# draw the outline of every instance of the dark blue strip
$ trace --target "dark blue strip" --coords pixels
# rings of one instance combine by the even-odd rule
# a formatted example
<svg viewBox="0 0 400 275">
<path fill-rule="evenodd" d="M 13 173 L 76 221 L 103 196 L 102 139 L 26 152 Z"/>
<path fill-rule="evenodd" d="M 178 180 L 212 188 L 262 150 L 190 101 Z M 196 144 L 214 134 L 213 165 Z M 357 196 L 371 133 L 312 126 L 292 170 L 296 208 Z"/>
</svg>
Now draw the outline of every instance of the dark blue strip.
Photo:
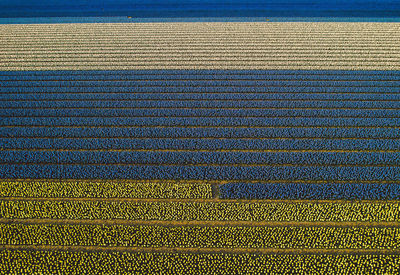
<svg viewBox="0 0 400 275">
<path fill-rule="evenodd" d="M 4 18 L 0 18 L 0 24 L 46 24 L 69 23 L 138 23 L 171 22 L 267 22 L 267 17 L 182 17 L 166 18 L 162 17 L 150 18 L 132 18 L 132 16 L 105 16 L 101 17 L 97 16 L 89 17 L 42 17 L 30 17 Z M 359 17 L 355 18 L 316 18 L 315 22 L 324 21 L 330 21 L 334 22 L 338 21 L 362 22 L 399 22 L 400 19 L 396 18 L 362 18 Z M 302 18 L 268 18 L 268 21 L 283 22 L 299 21 Z M 314 21 L 313 18 L 305 18 L 304 21 Z"/>
<path fill-rule="evenodd" d="M 62 139 L 48 139 L 0 138 L 0 148 L 5 149 L 50 149 L 55 150 L 59 149 L 68 150 L 66 149 L 75 150 L 81 149 L 86 150 L 108 150 L 112 149 L 117 150 L 184 150 L 374 150 L 400 150 L 400 141 L 388 139 L 354 140 L 328 139 L 294 139 L 282 140 L 278 139 L 274 140 L 261 140 L 256 137 L 252 139 L 195 139 L 126 139 L 114 138 L 102 139 L 96 138 L 84 139 L 70 139 L 66 138 Z"/>
<path fill-rule="evenodd" d="M 308 86 L 297 86 L 293 87 L 277 86 L 251 86 L 247 87 L 223 86 L 183 86 L 179 87 L 161 86 L 143 86 L 131 87 L 127 86 L 119 87 L 114 86 L 104 87 L 95 86 L 93 87 L 46 87 L 39 86 L 35 87 L 0 87 L 0 95 L 2 100 L 11 100 L 28 98 L 26 99 L 43 99 L 50 98 L 67 99 L 79 97 L 87 98 L 102 97 L 97 99 L 113 99 L 113 96 L 121 96 L 116 94 L 123 94 L 122 96 L 134 96 L 152 98 L 151 96 L 158 98 L 176 98 L 181 99 L 182 97 L 189 98 L 195 93 L 199 93 L 203 94 L 203 98 L 215 94 L 223 94 L 220 96 L 225 96 L 225 94 L 240 93 L 234 96 L 250 96 L 255 93 L 262 94 L 268 94 L 275 93 L 299 96 L 306 96 L 313 93 L 328 94 L 332 94 L 331 97 L 340 92 L 342 97 L 346 96 L 350 97 L 355 96 L 360 98 L 365 97 L 366 99 L 372 94 L 394 94 L 394 96 L 400 96 L 399 87 L 387 87 L 383 86 L 379 87 L 370 86 L 360 87 L 345 86 L 339 87 L 328 87 L 322 86 L 318 87 Z M 359 92 L 360 95 L 351 95 Z M 147 95 L 141 95 L 139 94 L 147 93 Z M 162 88 L 163 93 L 159 93 Z M 270 95 L 260 95 L 265 97 Z M 193 95 L 198 97 L 200 95 Z"/>
<path fill-rule="evenodd" d="M 255 167 L 233 166 L 228 167 L 206 166 L 177 166 L 159 165 L 153 166 L 145 165 L 141 166 L 119 165 L 37 165 L 33 164 L 27 165 L 0 164 L 0 178 L 35 178 L 52 179 L 56 178 L 63 179 L 134 179 L 138 180 L 155 179 L 164 179 L 183 180 L 187 179 L 204 180 L 283 180 L 287 181 L 296 180 L 319 180 L 334 181 L 340 180 L 349 181 L 400 181 L 400 167 L 332 167 L 328 166 L 324 167 L 315 167 L 311 166 L 305 167 L 282 167 L 278 166 L 272 167 Z"/>
<path fill-rule="evenodd" d="M 33 117 L 62 117 L 64 116 L 73 117 L 160 117 L 241 117 L 245 118 L 254 117 L 273 118 L 284 117 L 319 117 L 342 118 L 348 117 L 369 118 L 400 118 L 400 110 L 381 109 L 377 110 L 349 109 L 316 109 L 312 110 L 304 109 L 296 110 L 298 109 L 237 109 L 235 110 L 225 109 L 139 109 L 89 109 L 0 109 L 0 117 L 16 117 L 20 116 Z"/>
<path fill-rule="evenodd" d="M 348 128 L 344 127 L 332 128 L 314 128 L 310 127 L 300 128 L 177 128 L 173 127 L 167 128 L 116 128 L 102 127 L 88 128 L 84 127 L 74 128 L 65 127 L 61 128 L 49 127 L 32 127 L 0 127 L 0 137 L 49 137 L 76 138 L 80 137 L 125 138 L 127 137 L 132 138 L 329 138 L 366 138 L 370 139 L 379 138 L 394 138 L 398 140 L 400 137 L 400 128 Z"/>
<path fill-rule="evenodd" d="M 400 128 L 400 118 L 301 118 L 297 117 L 283 118 L 261 118 L 247 117 L 249 118 L 227 117 L 216 118 L 208 117 L 202 117 L 198 118 L 192 117 L 185 118 L 179 117 L 141 117 L 134 118 L 120 117 L 99 117 L 42 117 L 38 118 L 22 117 L 7 117 L 0 120 L 0 126 L 49 126 L 53 127 L 58 126 L 91 126 L 102 127 L 107 126 L 111 127 L 128 126 L 144 127 L 153 126 L 159 126 L 172 127 L 176 126 L 189 127 L 302 127 L 306 126 L 311 127 L 395 127 Z"/>
<path fill-rule="evenodd" d="M 305 183 L 269 184 L 264 184 L 228 183 L 220 186 L 219 190 L 220 197 L 224 199 L 254 199 L 303 200 L 396 200 L 400 199 L 400 184 L 363 184 L 339 183 L 309 184 Z"/>
<path fill-rule="evenodd" d="M 146 93 L 135 93 L 135 91 L 123 93 L 114 93 L 110 91 L 107 93 L 90 93 L 90 87 L 86 93 L 14 93 L 0 94 L 0 101 L 29 100 L 81 100 L 156 100 L 174 100 L 178 101 L 185 100 L 195 100 L 199 101 L 203 100 L 207 101 L 214 100 L 309 100 L 334 100 L 338 101 L 345 100 L 365 100 L 400 101 L 400 93 L 387 94 L 383 93 L 373 93 L 369 94 L 357 93 L 309 93 L 292 93 L 288 92 L 272 93 L 237 92 L 229 93 L 189 93 L 170 93 L 160 92 L 161 88 L 158 88 L 158 92 Z M 399 87 L 393 90 L 398 91 Z M 345 87 L 342 91 L 346 91 Z"/>
<path fill-rule="evenodd" d="M 101 1 L 89 0 L 72 0 L 68 1 L 54 0 L 32 1 L 34 0 L 17 1 L 0 0 L 0 17 L 60 17 L 67 16 L 74 17 L 103 16 L 127 16 L 143 18 L 212 17 L 277 17 L 342 17 L 397 17 L 400 10 L 400 4 L 394 0 L 365 1 L 357 0 L 348 1 L 340 0 L 316 0 L 312 1 L 290 0 L 271 0 L 267 1 L 257 0 L 218 0 L 214 1 L 206 0 L 146 0 L 105 0 Z"/>
<path fill-rule="evenodd" d="M 400 22 L 400 17 L 265 17 L 266 15 L 263 17 L 168 17 L 132 18 L 132 16 L 119 16 L 97 17 L 30 17 L 4 18 L 0 18 L 0 24 L 46 24 L 69 23 L 137 23 L 188 22 Z"/>
<path fill-rule="evenodd" d="M 400 109 L 400 101 L 341 101 L 301 100 L 249 100 L 221 100 L 210 100 L 206 101 L 196 100 L 175 101 L 171 100 L 139 100 L 135 101 L 121 100 L 107 100 L 103 101 L 93 100 L 55 101 L 4 101 L 0 103 L 2 108 L 22 108 L 26 109 L 33 108 L 50 108 L 54 109 L 63 108 L 147 108 L 158 108 L 160 109 L 169 108 L 254 108 L 340 108 L 357 109 L 362 108 L 373 108 L 380 109 L 391 108 Z"/>
<path fill-rule="evenodd" d="M 20 164 L 28 163 L 71 164 L 112 164 L 175 165 L 203 164 L 208 165 L 262 165 L 267 166 L 271 165 L 275 166 L 284 165 L 298 165 L 305 166 L 309 165 L 328 166 L 342 165 L 351 166 L 380 166 L 378 165 L 393 166 L 400 165 L 400 152 L 396 153 L 331 153 L 309 152 L 305 153 L 291 152 L 266 153 L 252 152 L 93 152 L 87 151 L 83 152 L 47 151 L 0 151 L 0 163 L 7 164 L 7 163 Z"/>
</svg>

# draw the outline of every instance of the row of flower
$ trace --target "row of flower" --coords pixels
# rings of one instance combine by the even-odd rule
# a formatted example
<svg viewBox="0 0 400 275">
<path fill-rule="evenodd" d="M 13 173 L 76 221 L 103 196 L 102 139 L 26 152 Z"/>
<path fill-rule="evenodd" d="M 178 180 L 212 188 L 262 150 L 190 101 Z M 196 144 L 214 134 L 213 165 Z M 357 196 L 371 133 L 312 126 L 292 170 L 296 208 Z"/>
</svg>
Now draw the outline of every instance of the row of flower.
<svg viewBox="0 0 400 275">
<path fill-rule="evenodd" d="M 129 220 L 162 220 L 177 221 L 181 220 L 218 221 L 272 221 L 285 222 L 289 221 L 320 222 L 398 222 L 400 218 L 400 203 L 396 202 L 286 202 L 167 202 L 140 202 L 114 201 L 110 202 L 95 200 L 91 201 L 85 200 L 68 201 L 64 200 L 51 200 L 47 201 L 39 200 L 1 200 L 0 205 L 0 218 L 7 219 L 92 219 L 100 220 L 114 219 Z"/>
<path fill-rule="evenodd" d="M 97 94 L 102 99 L 122 99 L 126 97 L 132 99 L 138 97 L 144 99 L 156 98 L 161 99 L 234 99 L 245 99 L 286 100 L 290 97 L 298 100 L 305 97 L 309 100 L 322 100 L 326 99 L 347 100 L 385 100 L 385 95 L 390 99 L 395 99 L 397 90 L 399 86 L 398 81 L 299 81 L 293 80 L 271 81 L 263 81 L 229 80 L 225 81 L 213 80 L 170 80 L 142 80 L 98 81 L 94 80 L 82 81 L 26 81 L 2 81 L 0 76 L 3 91 L 10 95 L 9 99 L 22 99 L 30 98 L 41 99 L 53 97 L 68 99 L 79 96 L 88 99 Z M 135 93 L 131 92 L 134 88 Z"/>
<path fill-rule="evenodd" d="M 188 108 L 192 109 L 199 108 L 234 108 L 238 109 L 251 108 L 287 108 L 291 109 L 296 108 L 324 108 L 328 109 L 332 108 L 361 109 L 398 109 L 400 105 L 400 101 L 382 100 L 326 100 L 318 100 L 308 99 L 303 92 L 303 99 L 260 100 L 256 99 L 241 100 L 229 99 L 202 100 L 198 99 L 172 100 L 168 98 L 155 100 L 150 99 L 142 100 L 127 99 L 121 100 L 113 100 L 112 93 L 123 93 L 124 96 L 132 89 L 128 87 L 90 87 L 90 92 L 94 94 L 93 97 L 85 96 L 86 100 L 82 100 L 75 99 L 52 101 L 47 100 L 33 101 L 24 100 L 20 101 L 15 101 L 11 100 L 2 102 L 3 108 L 45 108 L 49 109 L 64 108 L 142 108 L 146 109 L 153 108 Z M 163 87 L 163 93 L 172 93 L 176 92 L 185 93 L 191 92 L 209 93 L 213 91 L 220 93 L 225 93 L 229 91 L 241 93 L 245 92 L 246 88 L 219 87 L 221 88 L 209 87 L 192 87 L 173 88 Z M 33 94 L 55 92 L 64 93 L 71 93 L 71 89 L 66 87 L 62 88 L 59 87 L 55 88 L 48 87 L 41 89 L 40 87 L 30 88 L 17 87 L 19 88 L 2 88 L 3 93 L 22 93 Z M 330 90 L 335 88 L 319 88 L 307 87 L 307 92 L 331 92 Z M 368 87 L 368 92 L 384 93 L 392 88 L 380 88 Z M 155 93 L 159 92 L 159 88 L 148 88 L 140 88 L 144 92 Z M 285 89 L 280 92 L 289 92 L 291 88 L 268 88 L 269 91 L 273 93 L 278 89 Z M 102 100 L 96 100 L 94 96 L 100 96 L 102 93 L 110 93 L 109 100 L 102 95 Z M 88 88 L 74 88 L 75 93 L 87 93 Z M 260 93 L 265 92 L 265 87 L 261 88 L 247 88 L 252 90 L 251 91 Z M 354 88 L 347 87 L 346 91 L 354 91 Z M 292 92 L 298 92 L 299 87 L 295 87 Z M 29 98 L 34 99 L 32 94 Z"/>
<path fill-rule="evenodd" d="M 69 198 L 148 198 L 165 199 L 212 198 L 212 188 L 210 184 L 202 182 L 163 181 L 88 181 L 66 180 L 44 180 L 36 181 L 32 180 L 8 181 L 0 181 L 0 197 L 38 197 L 42 198 L 49 197 L 60 198 L 64 197 Z"/>
<path fill-rule="evenodd" d="M 74 274 L 84 274 L 88 272 L 99 274 L 209 274 L 299 274 L 307 273 L 324 274 L 398 274 L 400 270 L 400 255 L 383 254 L 379 255 L 355 255 L 347 254 L 327 255 L 272 254 L 259 255 L 247 254 L 222 254 L 214 253 L 210 254 L 168 253 L 89 252 L 31 250 L 1 250 L 0 255 L 0 269 L 9 274 L 31 274 L 44 273 L 57 274 L 61 273 Z"/>
<path fill-rule="evenodd" d="M 224 127 L 259 127 L 263 128 L 280 127 L 298 127 L 302 128 L 313 127 L 331 128 L 332 127 L 361 127 L 384 128 L 397 127 L 400 122 L 400 117 L 388 118 L 350 118 L 302 117 L 280 117 L 275 118 L 267 117 L 176 117 L 70 117 L 64 116 L 62 117 L 3 117 L 0 121 L 0 126 L 74 126 L 103 126 L 150 127 Z M 56 100 L 51 98 L 48 100 Z"/>
<path fill-rule="evenodd" d="M 264 108 L 260 109 L 249 108 L 245 109 L 203 108 L 190 109 L 182 108 L 166 109 L 162 108 L 158 109 L 148 108 L 150 109 L 140 108 L 112 108 L 102 109 L 98 108 L 94 109 L 89 107 L 85 109 L 67 108 L 50 109 L 26 108 L 14 108 L 0 109 L 0 117 L 7 117 L 9 116 L 14 117 L 22 116 L 31 117 L 63 117 L 67 115 L 70 117 L 244 117 L 248 118 L 255 117 L 271 118 L 286 117 L 307 117 L 322 118 L 327 117 L 332 118 L 382 118 L 399 117 L 399 111 L 391 109 L 304 109 L 300 108 L 292 109 L 287 108 L 283 109 L 274 108 L 268 109 Z"/>
<path fill-rule="evenodd" d="M 212 138 L 216 139 L 221 138 L 249 138 L 253 139 L 256 137 L 262 139 L 310 139 L 334 139 L 338 138 L 343 139 L 397 139 L 400 135 L 400 129 L 394 127 L 382 128 L 326 127 L 310 127 L 306 126 L 291 128 L 261 127 L 194 127 L 107 127 L 103 126 L 95 127 L 52 127 L 55 125 L 49 125 L 49 127 L 29 127 L 25 123 L 26 127 L 0 127 L 0 137 L 5 138 L 21 137 L 28 138 L 34 137 L 37 138 L 100 138 L 144 138 L 148 139 L 169 138 L 184 139 L 195 138 Z M 69 121 L 76 121 L 72 117 Z"/>
<path fill-rule="evenodd" d="M 306 166 L 296 165 L 251 165 L 231 164 L 213 165 L 208 163 L 183 165 L 185 164 L 172 165 L 170 164 L 154 164 L 149 162 L 142 164 L 135 164 L 135 159 L 130 163 L 109 165 L 105 164 L 87 163 L 80 163 L 76 162 L 67 164 L 58 162 L 30 163 L 9 163 L 0 165 L 0 178 L 16 179 L 23 178 L 43 178 L 52 179 L 56 178 L 89 179 L 122 179 L 145 180 L 161 179 L 168 180 L 219 180 L 226 181 L 239 180 L 246 181 L 250 180 L 263 181 L 292 181 L 296 180 L 309 181 L 367 181 L 371 182 L 375 181 L 379 182 L 384 181 L 400 181 L 400 166 L 386 166 L 382 165 L 370 166 L 330 166 L 310 165 Z"/>
<path fill-rule="evenodd" d="M 0 148 L 7 149 L 51 149 L 56 150 L 60 149 L 71 150 L 142 150 L 213 150 L 217 151 L 232 150 L 247 150 L 251 151 L 264 150 L 278 151 L 281 150 L 317 150 L 370 151 L 400 151 L 400 142 L 396 139 L 311 139 L 278 139 L 258 139 L 256 137 L 247 139 L 234 138 L 216 139 L 209 138 L 205 139 L 200 138 L 186 139 L 161 138 L 156 140 L 148 139 L 143 139 L 111 138 L 107 139 L 101 138 L 68 138 L 58 139 L 40 138 L 30 139 L 0 138 Z"/>
<path fill-rule="evenodd" d="M 288 200 L 292 199 L 303 200 L 383 200 L 400 200 L 400 183 L 387 184 L 371 183 L 358 184 L 354 183 L 326 183 L 322 184 L 300 183 L 275 183 L 271 184 L 255 183 L 228 183 L 222 184 L 219 188 L 219 193 L 221 198 L 228 199 L 273 199 Z"/>
<path fill-rule="evenodd" d="M 295 152 L 291 151 L 281 152 L 228 152 L 202 151 L 198 152 L 194 151 L 187 152 L 183 151 L 177 151 L 155 152 L 151 150 L 137 151 L 94 151 L 86 150 L 76 151 L 64 150 L 60 151 L 20 150 L 4 150 L 0 152 L 0 158 L 3 163 L 47 163 L 51 164 L 55 163 L 66 164 L 138 164 L 161 165 L 180 165 L 197 164 L 213 166 L 218 165 L 229 165 L 282 166 L 289 165 L 306 166 L 310 165 L 321 166 L 388 166 L 400 166 L 400 152 Z"/>
<path fill-rule="evenodd" d="M 29 80 L 40 79 L 46 80 L 51 79 L 102 79 L 119 79 L 124 77 L 139 79 L 166 79 L 207 78 L 222 78 L 235 79 L 240 78 L 273 79 L 298 79 L 302 80 L 309 79 L 313 80 L 317 79 L 322 80 L 396 80 L 400 77 L 398 71 L 382 70 L 356 70 L 352 71 L 342 70 L 274 70 L 246 69 L 227 70 L 213 69 L 148 69 L 142 70 L 93 70 L 39 71 L 0 71 L 1 78 L 6 80 L 19 79 L 25 79 Z"/>
<path fill-rule="evenodd" d="M 184 75 L 180 76 L 172 75 L 162 76 L 164 75 L 154 76 L 116 75 L 100 76 L 92 75 L 63 77 L 65 76 L 41 76 L 37 77 L 31 76 L 18 79 L 15 77 L 1 77 L 3 87 L 13 87 L 17 86 L 24 87 L 34 87 L 38 86 L 45 87 L 94 87 L 98 86 L 107 87 L 120 86 L 137 87 L 155 86 L 162 87 L 180 87 L 184 86 L 193 87 L 213 86 L 220 87 L 277 87 L 362 87 L 400 87 L 395 76 L 383 76 L 381 80 L 376 76 L 371 78 L 354 76 L 350 77 L 336 77 L 308 75 L 299 75 L 295 76 L 283 75 L 278 74 L 265 76 L 256 74 L 254 75 L 232 75 L 228 76 L 224 75 Z M 25 83 L 20 81 L 25 79 Z"/>
<path fill-rule="evenodd" d="M 0 224 L 0 245 L 40 245 L 63 246 L 107 246 L 188 248 L 262 248 L 285 249 L 400 249 L 400 228 L 392 227 L 301 227 L 296 226 L 284 227 L 261 227 L 257 226 L 237 227 L 181 226 L 134 226 L 123 225 L 73 224 L 15 224 Z"/>
</svg>

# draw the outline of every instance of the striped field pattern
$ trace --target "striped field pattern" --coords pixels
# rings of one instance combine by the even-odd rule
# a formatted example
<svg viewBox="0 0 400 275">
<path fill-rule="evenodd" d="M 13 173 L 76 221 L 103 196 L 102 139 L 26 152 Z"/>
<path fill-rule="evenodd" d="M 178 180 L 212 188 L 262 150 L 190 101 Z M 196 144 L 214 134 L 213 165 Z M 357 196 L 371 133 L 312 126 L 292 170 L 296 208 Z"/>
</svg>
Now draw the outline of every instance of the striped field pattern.
<svg viewBox="0 0 400 275">
<path fill-rule="evenodd" d="M 400 265 L 400 23 L 277 22 L 199 22 L 195 23 L 120 23 L 32 24 L 0 25 L 0 271 L 6 274 L 81 274 L 90 271 L 94 274 L 178 274 L 182 273 L 213 274 L 399 274 Z"/>
</svg>

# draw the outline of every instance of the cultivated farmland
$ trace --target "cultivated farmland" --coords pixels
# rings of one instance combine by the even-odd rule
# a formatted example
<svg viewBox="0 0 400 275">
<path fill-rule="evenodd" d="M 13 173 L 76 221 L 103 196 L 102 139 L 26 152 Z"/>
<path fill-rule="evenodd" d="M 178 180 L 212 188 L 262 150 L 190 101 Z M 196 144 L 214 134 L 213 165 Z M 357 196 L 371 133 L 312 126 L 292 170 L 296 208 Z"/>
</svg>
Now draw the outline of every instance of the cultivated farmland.
<svg viewBox="0 0 400 275">
<path fill-rule="evenodd" d="M 42 24 L 0 25 L 0 270 L 10 274 L 51 273 L 136 273 L 210 273 L 215 274 L 267 273 L 275 274 L 312 273 L 399 274 L 400 260 L 400 70 L 399 25 L 394 23 L 204 23 L 67 24 Z"/>
</svg>

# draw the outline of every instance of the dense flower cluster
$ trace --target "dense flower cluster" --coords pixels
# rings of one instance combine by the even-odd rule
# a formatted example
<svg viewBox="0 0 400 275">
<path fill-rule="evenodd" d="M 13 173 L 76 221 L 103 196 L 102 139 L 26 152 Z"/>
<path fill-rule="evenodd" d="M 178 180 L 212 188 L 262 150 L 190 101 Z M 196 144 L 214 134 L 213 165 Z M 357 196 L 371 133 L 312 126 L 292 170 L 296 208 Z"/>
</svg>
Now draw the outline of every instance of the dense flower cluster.
<svg viewBox="0 0 400 275">
<path fill-rule="evenodd" d="M 182 164 L 175 165 L 163 164 L 133 164 L 108 165 L 104 164 L 97 164 L 83 165 L 79 163 L 69 164 L 51 163 L 53 164 L 41 163 L 25 163 L 5 164 L 0 166 L 0 178 L 46 178 L 105 179 L 150 180 L 156 179 L 173 180 L 220 180 L 227 181 L 238 180 L 245 181 L 249 180 L 262 181 L 272 180 L 291 181 L 295 180 L 312 181 L 400 181 L 400 166 L 386 166 L 382 165 L 370 166 L 331 166 L 309 165 L 305 166 L 295 165 L 241 165 L 231 164 L 227 165 L 193 164 L 184 165 Z"/>
<path fill-rule="evenodd" d="M 163 75 L 162 73 L 158 75 L 137 76 L 133 75 L 128 76 L 118 75 L 100 76 L 92 75 L 86 76 L 82 75 L 73 77 L 69 76 L 26 76 L 21 79 L 28 81 L 22 86 L 14 76 L 8 76 L 2 77 L 4 87 L 11 88 L 17 85 L 24 87 L 36 87 L 36 86 L 53 88 L 74 87 L 152 87 L 204 87 L 212 86 L 216 88 L 221 87 L 277 87 L 319 87 L 328 88 L 333 87 L 337 88 L 342 87 L 361 88 L 365 88 L 366 84 L 375 87 L 398 87 L 395 76 L 383 76 L 384 82 L 376 76 L 369 79 L 366 77 L 355 78 L 358 76 L 343 77 L 337 76 L 329 77 L 313 76 L 312 74 L 299 76 L 279 75 L 253 75 L 249 74 L 228 76 L 221 74 L 205 75 L 200 73 L 196 75 Z"/>
<path fill-rule="evenodd" d="M 394 127 L 398 126 L 400 122 L 400 118 L 305 118 L 299 117 L 277 118 L 247 117 L 248 118 L 238 117 L 188 117 L 134 117 L 130 118 L 124 117 L 75 117 L 72 119 L 69 117 L 4 117 L 0 122 L 0 126 L 72 126 L 94 126 L 103 127 L 107 126 L 150 127 L 234 127 L 304 127 L 305 124 L 309 127 L 390 127 Z"/>
<path fill-rule="evenodd" d="M 0 128 L 0 136 L 10 138 L 18 136 L 23 137 L 39 137 L 86 138 L 128 138 L 193 138 L 261 138 L 275 139 L 296 138 L 329 138 L 327 139 L 342 138 L 380 139 L 397 138 L 400 134 L 400 129 L 396 128 L 367 128 L 337 127 L 333 128 L 327 127 L 286 127 L 282 128 L 276 127 L 179 127 L 163 127 L 159 128 L 149 127 L 110 127 L 106 126 L 92 127 L 35 127 L 13 127 L 9 128 L 3 127 Z"/>
<path fill-rule="evenodd" d="M 88 181 L 66 180 L 51 181 L 47 180 L 41 180 L 31 181 L 26 180 L 22 181 L 0 181 L 0 197 L 54 197 L 85 198 L 164 198 L 211 198 L 212 194 L 211 185 L 204 182 L 164 181 Z"/>
<path fill-rule="evenodd" d="M 67 113 L 69 117 L 329 117 L 334 118 L 343 117 L 367 117 L 371 118 L 376 117 L 386 118 L 395 117 L 399 117 L 398 111 L 394 110 L 380 109 L 381 110 L 347 109 L 304 109 L 298 108 L 293 110 L 287 109 L 276 109 L 272 108 L 256 109 L 245 109 L 204 108 L 188 109 L 184 108 L 168 109 L 148 109 L 136 108 L 128 109 L 124 108 L 94 109 L 93 108 L 83 109 L 68 108 L 48 110 L 47 109 L 0 109 L 0 117 L 9 116 L 15 117 L 16 116 L 39 117 L 43 116 L 56 117 L 62 117 Z"/>
<path fill-rule="evenodd" d="M 52 164 L 56 163 L 69 164 L 142 164 L 176 165 L 201 164 L 212 166 L 217 165 L 244 165 L 267 166 L 291 165 L 304 166 L 312 165 L 319 166 L 378 166 L 382 165 L 391 166 L 400 166 L 400 152 L 391 153 L 381 152 L 296 152 L 289 151 L 283 152 L 200 152 L 193 151 L 191 152 L 173 151 L 162 152 L 146 151 L 40 151 L 23 150 L 19 151 L 0 151 L 0 159 L 7 163 L 47 163 Z"/>
<path fill-rule="evenodd" d="M 99 101 L 94 99 L 90 100 L 43 101 L 6 101 L 2 103 L 5 108 L 16 107 L 21 109 L 34 107 L 39 108 L 78 108 L 143 108 L 147 109 L 154 108 L 187 108 L 191 109 L 200 108 L 275 108 L 307 108 L 312 109 L 325 108 L 366 109 L 370 108 L 377 109 L 395 109 L 400 107 L 400 101 L 361 100 L 357 101 L 329 100 L 308 100 L 304 98 L 301 100 L 238 100 L 229 99 L 209 100 L 161 100 L 115 100 L 109 101 L 103 100 Z M 195 92 L 200 92 L 206 94 L 211 92 L 224 93 L 228 91 L 241 93 L 246 92 L 246 88 L 241 87 L 239 88 L 226 87 L 222 88 L 208 87 L 186 87 L 178 88 L 164 87 L 162 92 L 169 93 L 178 92 L 182 93 Z M 130 88 L 106 87 L 94 87 L 89 90 L 94 93 L 110 92 L 121 93 L 126 92 Z M 46 93 L 50 91 L 71 92 L 71 88 L 51 88 L 41 89 L 36 86 L 34 94 L 41 92 Z M 334 92 L 339 90 L 333 88 L 319 88 L 307 87 L 308 92 Z M 20 93 L 32 93 L 32 88 L 21 88 L 3 88 L 2 90 L 11 92 L 16 91 Z M 272 92 L 297 92 L 299 88 L 283 88 L 277 87 L 268 89 Z M 368 92 L 376 92 L 376 93 L 388 91 L 394 88 L 378 88 L 368 87 Z M 136 89 L 146 92 L 159 92 L 159 88 L 148 87 Z M 262 92 L 266 91 L 264 87 L 252 88 L 249 91 Z M 87 89 L 78 87 L 73 89 L 80 93 L 86 93 Z M 349 87 L 345 90 L 362 91 L 360 88 L 351 88 Z M 304 93 L 305 97 L 308 94 Z"/>
<path fill-rule="evenodd" d="M 364 227 L 306 227 L 300 226 L 278 227 L 258 226 L 234 227 L 220 226 L 216 227 L 202 226 L 144 226 L 112 225 L 108 226 L 93 224 L 0 224 L 0 245 L 41 245 L 64 246 L 108 246 L 149 247 L 188 248 L 247 248 L 308 249 L 400 249 L 400 228 Z"/>
<path fill-rule="evenodd" d="M 268 150 L 272 151 L 285 150 L 316 150 L 357 151 L 361 151 L 365 150 L 374 151 L 385 151 L 400 150 L 400 143 L 395 139 L 310 139 L 297 139 L 293 138 L 285 139 L 259 139 L 255 137 L 250 139 L 231 138 L 215 139 L 211 138 L 203 139 L 199 138 L 187 139 L 183 139 L 163 138 L 155 140 L 149 139 L 134 139 L 111 138 L 107 139 L 99 138 L 70 138 L 56 139 L 40 138 L 30 139 L 0 138 L 0 148 L 7 149 L 21 149 L 84 150 L 190 150 L 233 150 L 247 150 L 251 151 Z"/>
<path fill-rule="evenodd" d="M 162 253 L 95 252 L 42 251 L 10 250 L 0 251 L 0 269 L 11 274 L 55 273 L 84 274 L 89 270 L 93 273 L 114 274 L 134 273 L 139 274 L 158 274 L 162 273 L 173 274 L 285 274 L 301 274 L 305 273 L 320 274 L 341 274 L 345 273 L 360 274 L 398 274 L 400 270 L 400 255 L 345 255 L 341 254 L 335 255 L 306 255 L 286 254 L 278 255 L 226 254 L 184 254 Z"/>
<path fill-rule="evenodd" d="M 256 183 L 252 184 L 244 183 L 228 183 L 220 186 L 220 197 L 227 199 L 277 199 L 285 200 L 289 199 L 310 200 L 322 200 L 326 199 L 339 200 L 400 200 L 400 184 L 378 184 L 374 183 L 366 184 L 344 183 L 327 183 L 321 184 L 299 183 L 276 183 L 268 184 Z"/>
<path fill-rule="evenodd" d="M 135 202 L 75 201 L 24 201 L 15 200 L 11 201 L 0 201 L 0 218 L 12 219 L 39 218 L 68 219 L 114 219 L 137 220 L 220 220 L 269 221 L 343 221 L 365 222 L 400 221 L 400 203 L 394 202 L 340 202 L 324 203 L 302 202 L 278 202 L 274 203 L 264 202 L 162 202 Z"/>
</svg>

